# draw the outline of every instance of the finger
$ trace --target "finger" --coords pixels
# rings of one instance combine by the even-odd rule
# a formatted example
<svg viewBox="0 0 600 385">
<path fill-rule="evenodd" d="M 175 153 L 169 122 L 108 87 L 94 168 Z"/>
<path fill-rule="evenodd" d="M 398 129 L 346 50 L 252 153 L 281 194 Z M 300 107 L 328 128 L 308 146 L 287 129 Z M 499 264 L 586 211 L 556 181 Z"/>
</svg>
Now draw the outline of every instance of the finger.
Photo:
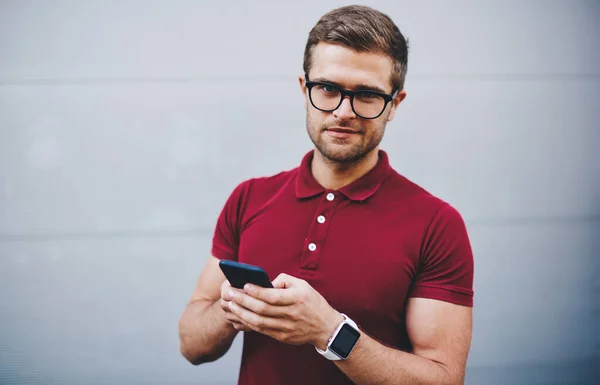
<svg viewBox="0 0 600 385">
<path fill-rule="evenodd" d="M 236 303 L 244 308 L 249 310 L 257 314 L 270 317 L 285 317 L 288 312 L 286 307 L 273 305 L 253 297 L 242 292 L 243 293 L 236 293 L 232 301 Z"/>
<path fill-rule="evenodd" d="M 257 314 L 240 306 L 233 302 L 229 302 L 230 311 L 246 326 L 256 331 L 263 332 L 267 330 L 275 330 L 286 331 L 291 329 L 289 321 L 279 318 L 268 317 Z"/>
<path fill-rule="evenodd" d="M 222 299 L 220 301 L 220 306 L 222 310 L 226 313 L 230 313 L 229 305 L 228 305 L 230 301 Z"/>
<path fill-rule="evenodd" d="M 243 324 L 238 318 L 233 315 L 231 316 L 236 318 L 234 319 L 236 320 L 229 320 L 228 318 L 229 323 L 231 324 L 233 328 L 239 331 L 249 331 L 253 330 Z"/>
<path fill-rule="evenodd" d="M 226 305 L 227 309 L 225 311 L 225 317 L 229 323 L 231 323 L 234 328 L 241 331 L 247 331 L 251 330 L 243 324 L 241 320 L 230 311 L 228 306 Z"/>
<path fill-rule="evenodd" d="M 226 279 L 221 286 L 220 291 L 221 298 L 225 298 L 231 287 Z"/>
<path fill-rule="evenodd" d="M 253 297 L 271 305 L 281 306 L 292 305 L 298 301 L 297 294 L 295 291 L 289 289 L 289 281 L 285 281 L 286 288 L 282 289 L 265 288 L 254 285 L 248 284 L 244 287 L 244 292 Z M 273 284 L 277 283 L 275 280 Z"/>
<path fill-rule="evenodd" d="M 231 314 L 229 314 L 228 318 L 227 316 L 227 321 L 233 325 L 235 326 L 236 324 L 239 325 L 243 325 L 242 321 L 238 319 L 235 315 Z"/>
<path fill-rule="evenodd" d="M 227 289 L 222 291 L 221 296 L 222 299 L 226 301 L 229 301 L 233 299 L 236 293 L 243 293 L 243 290 L 239 289 L 231 288 L 231 287 Z"/>
<path fill-rule="evenodd" d="M 221 286 L 221 298 L 228 300 L 232 299 L 230 294 L 233 292 L 239 291 L 243 291 L 242 289 L 238 289 L 231 286 L 229 282 L 230 281 L 225 280 Z"/>
<path fill-rule="evenodd" d="M 237 318 L 231 311 L 229 304 L 232 301 L 220 300 L 220 306 L 223 311 L 224 311 L 225 315 L 225 317 L 229 320 L 235 320 L 239 322 L 240 322 Z"/>
<path fill-rule="evenodd" d="M 282 289 L 286 288 L 290 288 L 296 285 L 300 280 L 294 277 L 284 273 L 280 273 L 272 283 L 275 288 L 279 288 Z"/>
<path fill-rule="evenodd" d="M 222 284 L 220 288 L 221 294 L 223 297 L 223 294 L 227 292 L 230 288 L 231 290 L 231 286 L 228 280 L 225 280 Z"/>
<path fill-rule="evenodd" d="M 296 293 L 288 289 L 280 289 L 264 288 L 253 285 L 247 285 L 244 290 L 246 294 L 270 305 L 279 306 L 286 306 L 294 304 L 297 302 Z"/>
<path fill-rule="evenodd" d="M 236 330 L 244 332 L 252 331 L 253 330 L 241 323 L 232 323 L 232 325 Z"/>
<path fill-rule="evenodd" d="M 231 311 L 230 304 L 231 301 L 220 300 L 220 306 L 224 313 L 225 318 L 230 322 L 234 322 L 241 323 L 242 321 Z"/>
</svg>

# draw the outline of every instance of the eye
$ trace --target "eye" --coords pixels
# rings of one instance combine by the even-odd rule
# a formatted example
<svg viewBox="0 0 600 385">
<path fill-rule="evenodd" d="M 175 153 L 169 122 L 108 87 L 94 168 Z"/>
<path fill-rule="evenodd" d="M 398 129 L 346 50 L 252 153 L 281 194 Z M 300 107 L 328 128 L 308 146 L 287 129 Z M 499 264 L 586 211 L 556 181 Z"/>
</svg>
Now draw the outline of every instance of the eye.
<svg viewBox="0 0 600 385">
<path fill-rule="evenodd" d="M 383 100 L 382 96 L 376 93 L 368 91 L 362 91 L 358 93 L 357 92 L 355 101 L 356 100 L 364 104 L 378 104 L 383 101 Z"/>
<path fill-rule="evenodd" d="M 324 84 L 319 84 L 321 85 L 317 85 L 317 89 L 322 92 L 324 93 L 331 94 L 335 94 L 339 92 L 339 90 L 335 87 L 330 85 Z"/>
<path fill-rule="evenodd" d="M 358 96 L 359 97 L 363 99 L 373 99 L 380 98 L 380 95 L 377 94 L 373 92 L 365 91 L 363 91 L 359 93 Z"/>
</svg>

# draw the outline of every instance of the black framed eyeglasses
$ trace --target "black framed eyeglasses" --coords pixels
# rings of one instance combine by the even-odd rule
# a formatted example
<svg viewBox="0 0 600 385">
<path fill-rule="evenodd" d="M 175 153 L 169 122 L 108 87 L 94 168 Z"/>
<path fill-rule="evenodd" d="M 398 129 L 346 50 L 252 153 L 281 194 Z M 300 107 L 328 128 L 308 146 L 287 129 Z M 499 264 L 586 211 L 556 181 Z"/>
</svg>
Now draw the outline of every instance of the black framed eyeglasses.
<svg viewBox="0 0 600 385">
<path fill-rule="evenodd" d="M 383 113 L 388 103 L 393 100 L 397 92 L 391 95 L 371 90 L 359 90 L 353 91 L 344 89 L 336 85 L 325 82 L 309 81 L 307 75 L 305 75 L 306 83 L 306 87 L 308 88 L 309 96 L 312 105 L 317 109 L 324 112 L 332 112 L 339 108 L 346 96 L 350 97 L 350 102 L 353 112 L 358 116 L 365 119 L 376 119 Z"/>
</svg>

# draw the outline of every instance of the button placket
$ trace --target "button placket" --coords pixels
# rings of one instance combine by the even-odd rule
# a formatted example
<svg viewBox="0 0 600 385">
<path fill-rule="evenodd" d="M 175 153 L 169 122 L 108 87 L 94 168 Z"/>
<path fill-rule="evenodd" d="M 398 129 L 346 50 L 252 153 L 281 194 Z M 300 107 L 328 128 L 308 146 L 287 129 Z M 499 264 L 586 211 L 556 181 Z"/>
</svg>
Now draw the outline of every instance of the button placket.
<svg viewBox="0 0 600 385">
<path fill-rule="evenodd" d="M 305 246 L 301 260 L 301 269 L 316 270 L 325 242 L 331 221 L 331 219 L 342 201 L 341 196 L 337 195 L 333 192 L 329 192 L 323 196 L 307 235 L 305 242 Z"/>
</svg>

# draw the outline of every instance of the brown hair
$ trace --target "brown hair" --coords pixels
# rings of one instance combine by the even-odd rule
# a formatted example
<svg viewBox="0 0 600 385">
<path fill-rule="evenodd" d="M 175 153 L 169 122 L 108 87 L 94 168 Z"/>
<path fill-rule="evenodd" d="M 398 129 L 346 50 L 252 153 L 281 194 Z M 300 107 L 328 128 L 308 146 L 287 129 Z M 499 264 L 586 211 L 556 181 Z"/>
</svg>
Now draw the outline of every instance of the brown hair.
<svg viewBox="0 0 600 385">
<path fill-rule="evenodd" d="M 305 48 L 303 68 L 307 75 L 312 65 L 312 52 L 318 43 L 323 42 L 342 45 L 359 52 L 371 52 L 384 54 L 393 59 L 394 63 L 391 79 L 393 91 L 403 89 L 407 70 L 408 48 L 408 42 L 390 17 L 370 7 L 353 5 L 335 9 L 322 16 L 310 32 Z"/>
</svg>

